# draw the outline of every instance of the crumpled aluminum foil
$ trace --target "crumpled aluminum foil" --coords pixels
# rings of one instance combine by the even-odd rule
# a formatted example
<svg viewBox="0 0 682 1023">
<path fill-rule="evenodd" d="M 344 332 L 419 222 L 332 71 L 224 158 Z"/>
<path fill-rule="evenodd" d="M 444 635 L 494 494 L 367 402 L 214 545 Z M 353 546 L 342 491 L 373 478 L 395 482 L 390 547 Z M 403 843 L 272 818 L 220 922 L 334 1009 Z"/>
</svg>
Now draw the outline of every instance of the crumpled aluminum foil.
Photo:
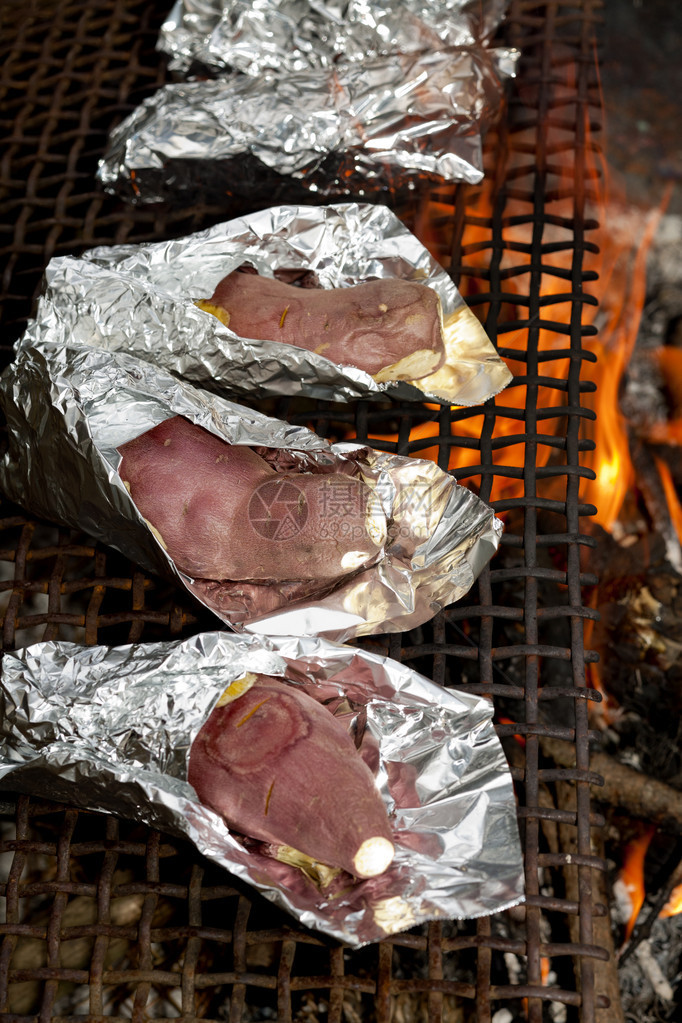
<svg viewBox="0 0 682 1023">
<path fill-rule="evenodd" d="M 201 852 L 249 883 L 304 924 L 357 947 L 432 919 L 478 917 L 523 902 L 523 867 L 510 774 L 491 721 L 492 705 L 483 698 L 443 689 L 400 664 L 372 654 L 318 640 L 282 638 L 274 642 L 222 632 L 199 635 L 187 641 L 108 648 L 49 642 L 3 655 L 0 695 L 0 786 L 120 814 L 190 839 Z M 219 816 L 201 804 L 187 781 L 188 748 L 226 686 L 249 671 L 288 677 L 330 705 L 349 726 L 366 717 L 365 739 L 379 752 L 378 785 L 392 819 L 397 849 L 393 865 L 379 878 L 348 884 L 348 874 L 332 898 L 325 895 L 297 869 L 278 862 L 233 837 Z"/>
<path fill-rule="evenodd" d="M 173 576 L 231 627 L 270 634 L 323 635 L 338 640 L 371 633 L 408 630 L 430 619 L 439 609 L 464 595 L 498 546 L 502 525 L 489 507 L 432 462 L 382 453 L 350 443 L 331 445 L 308 429 L 288 425 L 181 382 L 164 370 L 122 352 L 111 353 L 83 345 L 41 343 L 42 325 L 33 321 L 18 347 L 17 357 L 0 378 L 0 400 L 7 420 L 9 448 L 0 465 L 0 485 L 7 496 L 38 515 L 81 529 L 111 545 L 150 571 Z M 179 572 L 150 524 L 140 515 L 116 469 L 122 460 L 116 448 L 175 415 L 182 415 L 230 443 L 277 450 L 281 469 L 309 472 L 339 472 L 360 477 L 377 497 L 391 529 L 373 564 L 342 580 L 326 596 L 316 595 L 257 617 L 247 594 L 226 608 L 224 592 Z"/>
<path fill-rule="evenodd" d="M 218 73 L 230 68 L 254 76 L 269 70 L 289 73 L 328 67 L 340 59 L 351 61 L 377 55 L 473 44 L 490 36 L 501 22 L 508 6 L 508 0 L 385 0 L 379 3 L 369 0 L 234 0 L 177 0 L 161 30 L 157 48 L 170 55 L 169 68 L 186 74 L 196 62 Z"/>
<path fill-rule="evenodd" d="M 106 189 L 135 204 L 212 202 L 228 207 L 233 198 L 272 201 L 302 201 L 305 194 L 331 198 L 379 196 L 386 190 L 398 193 L 424 182 L 478 182 L 483 178 L 482 137 L 501 103 L 504 78 L 514 73 L 518 52 L 512 49 L 448 48 L 414 55 L 395 54 L 333 68 L 280 75 L 268 72 L 256 78 L 234 72 L 214 81 L 192 81 L 164 86 L 146 100 L 112 132 L 97 174 Z"/>
<path fill-rule="evenodd" d="M 480 324 L 440 265 L 387 207 L 366 204 L 344 204 L 332 206 L 284 206 L 267 209 L 173 241 L 95 248 L 81 257 L 57 257 L 49 263 L 37 316 L 41 341 L 62 344 L 75 341 L 136 355 L 210 390 L 253 398 L 301 394 L 338 401 L 386 395 L 401 400 L 426 400 L 466 406 L 478 404 L 500 392 L 513 378 Z M 315 272 L 323 288 L 343 288 L 374 278 L 400 278 L 423 283 L 437 291 L 442 307 L 447 356 L 446 364 L 435 374 L 414 382 L 376 382 L 371 375 L 355 367 L 340 366 L 321 355 L 281 343 L 240 338 L 214 316 L 195 307 L 196 299 L 209 299 L 221 278 L 246 261 L 266 277 L 281 269 L 304 268 Z"/>
</svg>

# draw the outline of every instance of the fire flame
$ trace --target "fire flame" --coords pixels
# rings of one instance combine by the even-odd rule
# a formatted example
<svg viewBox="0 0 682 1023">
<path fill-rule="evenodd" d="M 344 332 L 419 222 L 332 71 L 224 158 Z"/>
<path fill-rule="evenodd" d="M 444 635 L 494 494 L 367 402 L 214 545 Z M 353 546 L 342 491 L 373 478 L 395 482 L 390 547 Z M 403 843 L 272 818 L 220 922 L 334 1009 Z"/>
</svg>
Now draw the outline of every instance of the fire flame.
<svg viewBox="0 0 682 1023">
<path fill-rule="evenodd" d="M 580 501 L 597 507 L 596 520 L 605 529 L 617 532 L 618 517 L 635 477 L 629 454 L 627 424 L 619 408 L 619 391 L 638 331 L 645 295 L 645 261 L 670 192 L 665 195 L 659 209 L 646 214 L 613 197 L 614 189 L 605 165 L 590 140 L 590 124 L 586 124 L 587 152 L 593 159 L 588 172 L 594 217 L 586 233 L 582 269 L 582 287 L 582 331 L 599 330 L 598 336 L 584 345 L 597 359 L 585 358 L 581 371 L 587 437 L 594 441 L 594 451 L 583 453 Z M 560 406 L 569 359 L 542 357 L 568 349 L 565 330 L 551 330 L 552 322 L 568 325 L 575 309 L 574 248 L 566 229 L 575 220 L 572 154 L 563 165 L 558 155 L 548 172 L 548 192 L 552 176 L 558 179 L 546 204 L 547 222 L 543 225 L 541 269 L 531 265 L 535 224 L 529 210 L 529 200 L 511 191 L 505 203 L 502 246 L 494 251 L 508 297 L 498 312 L 499 321 L 509 323 L 509 331 L 499 334 L 499 344 L 516 381 L 499 396 L 492 440 L 495 464 L 502 470 L 493 477 L 489 499 L 492 503 L 522 495 L 526 446 L 522 425 L 527 406 L 526 360 L 528 333 L 539 319 L 546 325 L 538 330 L 537 344 L 541 379 L 533 402 L 539 411 Z M 463 274 L 459 289 L 478 311 L 485 310 L 485 283 L 493 249 L 489 233 L 494 207 L 494 183 L 489 176 L 478 189 L 469 193 L 461 246 Z M 466 411 L 451 424 L 446 456 L 435 441 L 442 433 L 438 406 L 424 405 L 428 417 L 410 433 L 410 451 L 415 456 L 436 461 L 459 477 L 476 478 L 476 467 L 468 441 L 481 437 L 484 416 Z M 426 199 L 415 217 L 414 230 L 436 259 L 451 249 L 446 230 L 452 230 L 452 207 Z M 535 465 L 559 464 L 564 455 L 553 441 L 552 430 L 562 431 L 562 416 L 547 418 L 546 439 L 540 435 Z M 509 154 L 511 177 L 535 172 L 522 148 Z M 560 499 L 561 476 L 537 479 L 538 496 Z M 529 274 L 539 275 L 539 308 L 531 310 L 527 295 Z M 368 441 L 397 442 L 398 434 L 372 434 Z M 548 152 L 563 150 L 549 129 Z M 682 411 L 675 425 L 682 443 Z M 682 384 L 678 402 L 682 410 Z"/>
<path fill-rule="evenodd" d="M 655 456 L 654 460 L 659 473 L 672 523 L 681 542 L 682 542 L 682 506 L 672 476 L 670 469 L 667 463 L 660 458 Z"/>
<path fill-rule="evenodd" d="M 596 505 L 596 521 L 609 531 L 615 530 L 625 497 L 634 482 L 634 471 L 629 454 L 627 424 L 619 406 L 619 392 L 639 328 L 645 296 L 645 266 L 647 254 L 670 193 L 665 196 L 660 208 L 646 214 L 610 200 L 602 189 L 597 220 L 603 226 L 594 238 L 598 254 L 587 248 L 584 276 L 596 276 L 602 297 L 601 306 L 585 301 L 582 325 L 599 328 L 599 336 L 586 345 L 596 356 L 596 362 L 585 360 L 580 377 L 589 385 L 582 397 L 583 407 L 595 414 L 594 425 L 587 426 L 586 434 L 594 443 L 594 451 L 585 453 L 581 462 L 588 471 L 581 481 L 580 501 Z M 497 414 L 493 436 L 495 463 L 501 467 L 523 469 L 526 444 L 517 438 L 527 400 L 525 383 L 510 386 L 497 401 L 498 406 L 518 410 L 520 417 Z M 468 267 L 483 270 L 489 255 L 484 225 L 492 214 L 491 196 L 483 188 L 473 201 L 473 207 L 464 230 L 462 248 Z M 569 245 L 551 255 L 556 274 L 542 274 L 541 301 L 543 319 L 566 320 L 566 282 L 560 271 L 570 271 L 574 253 Z M 528 227 L 522 200 L 512 200 L 504 220 L 513 225 L 506 230 L 502 269 L 513 269 L 508 253 L 513 253 L 515 265 L 524 258 L 530 263 Z M 558 388 L 551 383 L 552 376 L 563 382 L 567 367 L 563 359 L 543 361 L 541 372 L 547 382 L 540 384 L 535 405 L 540 410 L 558 405 Z M 420 457 L 438 460 L 439 446 L 426 443 L 440 434 L 436 413 L 431 420 L 421 424 L 410 434 L 411 450 Z M 508 364 L 518 378 L 527 372 L 524 360 L 513 358 L 513 350 L 526 350 L 528 327 L 515 327 L 511 333 L 499 336 Z M 489 500 L 494 501 L 522 494 L 523 482 L 513 476 L 495 475 Z M 460 418 L 451 428 L 452 437 L 479 437 L 484 418 L 475 414 Z M 542 328 L 537 339 L 540 354 L 566 349 L 566 334 Z M 454 444 L 450 449 L 447 468 L 457 476 L 460 469 L 471 468 L 470 448 Z M 557 457 L 555 446 L 541 441 L 537 453 L 537 466 L 544 466 Z M 517 272 L 505 280 L 505 287 L 521 296 L 526 276 Z M 558 497 L 556 482 L 539 479 L 539 496 Z M 568 221 L 572 213 L 564 199 L 553 214 Z M 682 443 L 682 392 L 679 396 L 680 414 L 672 429 Z M 472 278 L 466 277 L 460 286 L 465 297 L 472 298 Z M 667 353 L 658 356 L 662 363 L 678 357 Z M 397 435 L 382 435 L 381 440 L 396 441 Z M 476 282 L 475 293 L 480 296 L 480 282 Z M 548 245 L 553 244 L 551 230 Z"/>
<path fill-rule="evenodd" d="M 666 904 L 659 915 L 660 918 L 667 918 L 679 914 L 682 910 L 682 883 L 674 888 Z"/>
<path fill-rule="evenodd" d="M 551 958 L 544 956 L 540 956 L 540 978 L 542 986 L 545 987 L 549 985 L 551 980 L 555 981 L 556 978 L 551 976 Z M 524 997 L 521 1001 L 525 1016 L 528 1018 L 528 998 Z"/>
<path fill-rule="evenodd" d="M 525 747 L 526 745 L 526 740 L 525 736 L 519 733 L 514 733 L 514 737 L 520 746 Z M 504 716 L 500 716 L 498 720 L 500 724 L 510 725 L 514 725 L 515 723 L 511 718 Z"/>
<path fill-rule="evenodd" d="M 644 865 L 647 852 L 655 831 L 655 827 L 651 826 L 638 837 L 629 843 L 624 849 L 624 860 L 620 878 L 630 898 L 631 908 L 630 916 L 625 926 L 624 941 L 628 940 L 633 930 L 645 898 Z"/>
<path fill-rule="evenodd" d="M 606 727 L 618 720 L 622 713 L 619 704 L 603 685 L 599 663 L 588 665 L 588 676 L 590 684 L 602 697 L 601 702 L 592 709 L 593 723 Z M 589 639 L 594 623 L 590 621 L 585 623 L 585 641 L 588 647 L 590 643 Z"/>
<path fill-rule="evenodd" d="M 582 451 L 579 500 L 596 508 L 595 522 L 619 539 L 625 534 L 624 504 L 637 482 L 629 450 L 628 424 L 620 408 L 619 395 L 638 332 L 645 299 L 647 255 L 672 191 L 664 192 L 659 208 L 648 212 L 628 205 L 592 137 L 588 115 L 584 128 L 587 169 L 586 206 L 580 211 L 584 228 L 580 285 L 575 285 L 575 241 L 571 231 L 576 218 L 573 152 L 567 150 L 560 126 L 548 126 L 545 174 L 547 196 L 542 227 L 540 266 L 534 265 L 538 227 L 529 198 L 523 196 L 525 183 L 536 173 L 532 146 L 517 145 L 513 137 L 507 156 L 506 180 L 515 183 L 506 193 L 501 238 L 493 245 L 490 226 L 496 206 L 495 174 L 486 176 L 482 185 L 468 191 L 459 260 L 463 268 L 459 289 L 485 323 L 490 260 L 496 259 L 507 297 L 494 308 L 499 324 L 506 324 L 497 340 L 516 381 L 497 398 L 492 440 L 493 460 L 498 470 L 487 482 L 486 498 L 493 504 L 524 495 L 523 470 L 527 452 L 523 426 L 528 396 L 526 352 L 530 330 L 537 330 L 538 369 L 542 375 L 532 397 L 537 412 L 559 407 L 570 363 L 567 358 L 543 358 L 568 350 L 566 329 L 552 329 L 552 323 L 567 326 L 576 313 L 576 288 L 581 288 L 581 328 L 586 337 L 581 372 L 584 437 L 594 443 L 593 451 Z M 426 419 L 409 434 L 411 454 L 435 461 L 474 488 L 477 480 L 476 449 L 471 443 L 481 436 L 485 417 L 467 409 L 452 418 L 446 445 L 438 442 L 443 430 L 439 406 L 425 405 Z M 648 441 L 682 445 L 682 350 L 666 347 L 651 353 L 668 385 L 674 412 L 667 424 L 651 423 Z M 437 260 L 453 250 L 451 204 L 426 200 L 417 214 L 414 230 Z M 559 414 L 545 420 L 534 454 L 538 469 L 565 462 L 560 442 L 565 419 Z M 668 466 L 657 461 L 672 520 L 682 541 L 682 510 Z M 536 496 L 564 500 L 566 479 L 560 474 L 537 475 Z M 605 695 L 596 664 L 587 664 L 587 682 Z M 618 707 L 612 699 L 599 712 L 603 724 L 612 721 Z M 538 279 L 540 296 L 534 307 L 528 295 L 530 273 Z M 397 442 L 398 434 L 376 434 L 369 441 Z M 588 643 L 593 623 L 585 622 L 585 639 Z"/>
<path fill-rule="evenodd" d="M 531 370 L 525 358 L 531 330 L 541 376 L 531 397 L 538 412 L 559 407 L 570 359 L 551 357 L 569 348 L 566 329 L 552 329 L 552 324 L 568 326 L 575 316 L 577 288 L 581 299 L 581 329 L 586 337 L 580 375 L 584 438 L 593 442 L 593 450 L 582 452 L 579 500 L 596 508 L 595 522 L 620 540 L 628 527 L 624 504 L 637 485 L 630 452 L 629 425 L 620 409 L 620 393 L 638 333 L 645 300 L 647 257 L 673 186 L 664 193 L 657 209 L 646 211 L 627 205 L 591 138 L 589 119 L 586 115 L 584 152 L 591 163 L 587 170 L 587 207 L 580 211 L 584 230 L 582 260 L 577 284 L 572 226 L 576 220 L 573 155 L 566 147 L 560 123 L 549 125 L 545 158 L 546 201 L 540 248 L 531 201 L 522 194 L 536 172 L 533 144 L 524 149 L 522 138 L 511 136 L 505 179 L 512 184 L 506 192 L 501 238 L 492 239 L 490 226 L 496 201 L 494 175 L 469 193 L 460 250 L 463 269 L 459 289 L 485 323 L 490 261 L 495 259 L 507 297 L 490 308 L 503 328 L 496 340 L 516 380 L 497 398 L 492 440 L 493 459 L 497 468 L 485 496 L 493 503 L 524 496 L 526 444 L 523 428 Z M 477 479 L 476 448 L 466 443 L 481 436 L 485 417 L 465 410 L 454 416 L 446 446 L 438 443 L 443 425 L 438 406 L 424 405 L 426 419 L 410 433 L 410 451 L 414 456 L 434 460 L 474 487 Z M 650 443 L 682 446 L 682 350 L 665 346 L 650 353 L 667 385 L 672 412 L 667 422 L 650 423 L 644 438 Z M 452 250 L 452 207 L 444 203 L 426 202 L 416 217 L 415 231 L 437 260 Z M 633 906 L 624 934 L 629 938 L 644 899 L 644 859 L 654 831 L 653 827 L 627 847 L 622 876 Z M 560 441 L 565 419 L 560 414 L 538 421 L 542 428 L 534 455 L 537 469 L 566 463 Z M 682 507 L 670 469 L 662 459 L 655 460 L 673 524 L 682 542 Z M 536 496 L 564 500 L 566 481 L 560 474 L 537 474 Z M 597 664 L 588 664 L 588 684 L 602 692 L 601 720 L 607 724 L 618 713 L 614 701 L 605 693 Z M 682 911 L 682 885 L 675 890 L 662 916 Z M 540 301 L 528 300 L 529 274 L 540 282 Z M 398 434 L 369 436 L 369 440 L 398 441 Z M 593 623 L 585 622 L 585 639 L 588 644 Z M 540 250 L 541 266 L 531 264 Z"/>
<path fill-rule="evenodd" d="M 630 916 L 625 926 L 624 943 L 628 940 L 631 935 L 643 904 L 646 892 L 644 874 L 644 865 L 649 846 L 656 829 L 651 825 L 640 837 L 634 840 L 625 847 L 623 858 L 623 867 L 620 874 L 620 880 L 629 895 L 631 906 Z M 659 918 L 669 918 L 682 912 L 682 884 L 678 884 L 672 891 L 666 904 L 659 914 Z"/>
<path fill-rule="evenodd" d="M 584 377 L 595 385 L 594 397 L 584 402 L 597 413 L 592 429 L 587 431 L 595 445 L 593 455 L 584 462 L 595 474 L 594 480 L 582 480 L 581 499 L 597 507 L 596 522 L 612 533 L 616 528 L 625 498 L 634 481 L 634 469 L 630 458 L 627 421 L 620 410 L 619 392 L 639 330 L 645 298 L 647 255 L 671 193 L 666 192 L 660 207 L 645 214 L 617 203 L 606 206 L 601 215 L 601 222 L 609 225 L 609 231 L 603 230 L 601 244 L 606 246 L 600 278 L 602 291 L 600 335 L 593 347 L 599 361 L 585 365 Z"/>
</svg>

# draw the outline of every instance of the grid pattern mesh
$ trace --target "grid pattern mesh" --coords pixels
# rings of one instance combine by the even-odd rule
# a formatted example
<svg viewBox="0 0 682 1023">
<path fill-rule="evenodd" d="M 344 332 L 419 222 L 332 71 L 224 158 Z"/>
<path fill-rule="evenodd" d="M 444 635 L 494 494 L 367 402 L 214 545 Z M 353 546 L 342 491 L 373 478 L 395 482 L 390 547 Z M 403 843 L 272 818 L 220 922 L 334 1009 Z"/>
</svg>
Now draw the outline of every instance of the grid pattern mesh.
<svg viewBox="0 0 682 1023">
<path fill-rule="evenodd" d="M 583 587 L 593 581 L 580 566 L 590 542 L 580 523 L 592 510 L 580 497 L 588 384 L 581 372 L 589 353 L 591 219 L 594 113 L 597 101 L 594 43 L 601 3 L 512 2 L 507 33 L 525 54 L 502 126 L 487 146 L 486 187 L 426 192 L 398 211 L 450 271 L 516 372 L 514 385 L 480 411 L 362 402 L 348 406 L 273 400 L 266 410 L 335 438 L 354 436 L 376 447 L 436 459 L 493 504 L 507 524 L 500 552 L 466 599 L 413 632 L 365 642 L 444 684 L 492 696 L 517 787 L 527 873 L 527 909 L 476 921 L 435 923 L 353 952 L 305 930 L 185 846 L 135 824 L 21 797 L 5 807 L 1 847 L 6 915 L 0 933 L 0 1011 L 8 1021 L 141 1018 L 328 1021 L 490 1020 L 501 1006 L 534 1023 L 563 1003 L 567 1019 L 592 1023 L 602 1002 L 594 987 L 594 963 L 608 954 L 593 941 L 593 917 L 606 911 L 593 898 L 594 872 L 605 865 L 592 854 L 591 831 L 603 823 L 590 809 L 588 704 L 595 696 L 586 683 L 585 625 L 593 614 L 583 601 Z M 166 7 L 125 0 L 8 2 L 0 8 L 2 131 L 9 142 L 0 166 L 2 358 L 24 326 L 47 259 L 100 244 L 165 238 L 198 229 L 242 210 L 131 210 L 95 189 L 94 171 L 110 128 L 166 78 L 153 44 Z M 142 572 L 113 551 L 2 505 L 0 567 L 4 649 L 51 637 L 109 644 L 186 635 L 216 624 L 187 595 Z M 575 748 L 576 769 L 558 769 L 543 757 L 542 736 L 563 740 Z M 562 785 L 562 801 L 547 800 Z"/>
</svg>

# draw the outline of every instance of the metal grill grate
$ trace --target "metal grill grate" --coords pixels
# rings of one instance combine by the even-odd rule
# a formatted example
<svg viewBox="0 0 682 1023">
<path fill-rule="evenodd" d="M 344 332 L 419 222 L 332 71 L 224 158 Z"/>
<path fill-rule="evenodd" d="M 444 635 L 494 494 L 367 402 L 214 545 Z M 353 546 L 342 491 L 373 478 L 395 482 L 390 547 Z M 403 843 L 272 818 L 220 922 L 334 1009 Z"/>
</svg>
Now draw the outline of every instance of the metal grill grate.
<svg viewBox="0 0 682 1023">
<path fill-rule="evenodd" d="M 581 532 L 580 478 L 587 383 L 581 380 L 590 275 L 585 262 L 595 224 L 588 218 L 592 116 L 597 106 L 594 46 L 600 1 L 538 3 L 513 0 L 508 27 L 509 40 L 524 49 L 523 64 L 501 129 L 488 145 L 490 189 L 448 190 L 421 197 L 399 213 L 438 253 L 518 371 L 515 385 L 481 410 L 435 410 L 411 405 L 328 406 L 275 400 L 267 410 L 334 436 L 354 435 L 373 445 L 422 457 L 429 452 L 508 518 L 502 549 L 467 599 L 417 631 L 371 642 L 441 683 L 491 695 L 506 723 L 499 724 L 516 778 L 527 871 L 526 913 L 430 925 L 354 952 L 311 934 L 184 846 L 136 825 L 22 798 L 6 812 L 2 836 L 6 922 L 0 929 L 0 1011 L 8 1021 L 159 1018 L 303 1021 L 490 1020 L 499 1007 L 536 1023 L 563 1004 L 566 1021 L 599 1019 L 593 964 L 608 955 L 594 940 L 594 924 L 606 911 L 593 897 L 595 876 L 605 864 L 591 852 L 591 830 L 603 823 L 590 809 L 588 689 L 583 630 L 592 613 L 583 604 L 581 555 L 590 542 Z M 95 189 L 93 174 L 109 129 L 166 77 L 153 43 L 166 8 L 129 0 L 8 0 L 0 10 L 5 53 L 0 72 L 4 134 L 10 139 L 1 167 L 3 361 L 26 322 L 42 270 L 51 256 L 105 243 L 163 238 L 198 229 L 241 210 L 130 210 Z M 181 636 L 215 623 L 185 595 L 142 572 L 114 552 L 2 506 L 0 572 L 5 650 L 47 637 L 114 643 Z M 562 739 L 575 748 L 576 768 L 559 770 L 543 759 L 542 736 Z M 560 283 L 549 301 L 541 287 L 548 279 Z M 545 793 L 562 787 L 563 799 L 549 805 Z M 557 980 L 543 981 L 543 962 L 549 961 Z M 498 487 L 516 480 L 514 494 Z"/>
</svg>

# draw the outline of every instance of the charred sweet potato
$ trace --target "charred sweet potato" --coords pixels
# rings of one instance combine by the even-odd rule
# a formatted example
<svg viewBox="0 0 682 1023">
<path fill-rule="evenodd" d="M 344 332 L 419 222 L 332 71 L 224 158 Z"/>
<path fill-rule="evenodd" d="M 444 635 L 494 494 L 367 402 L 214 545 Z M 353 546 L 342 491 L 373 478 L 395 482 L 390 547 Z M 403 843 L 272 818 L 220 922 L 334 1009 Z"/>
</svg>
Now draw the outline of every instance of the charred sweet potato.
<svg viewBox="0 0 682 1023">
<path fill-rule="evenodd" d="M 321 354 L 337 364 L 355 366 L 374 376 L 376 380 L 415 380 L 435 372 L 442 364 L 445 354 L 439 298 L 434 290 L 425 285 L 400 279 L 379 279 L 342 289 L 300 288 L 277 279 L 235 270 L 218 284 L 211 299 L 198 302 L 199 307 L 215 315 L 240 337 L 278 341 Z"/>
<path fill-rule="evenodd" d="M 371 773 L 345 729 L 324 706 L 303 691 L 272 677 L 251 675 L 236 683 L 237 699 L 230 699 L 230 688 L 204 724 L 191 747 L 188 779 L 202 802 L 219 813 L 233 830 L 276 846 L 288 846 L 327 866 L 339 867 L 360 878 L 376 876 L 386 870 L 395 852 L 387 814 Z"/>
<path fill-rule="evenodd" d="M 385 518 L 370 489 L 360 480 L 340 474 L 278 473 L 250 447 L 229 444 L 182 417 L 174 417 L 118 448 L 122 458 L 118 471 L 140 513 L 150 524 L 179 569 L 194 578 L 218 580 L 267 581 L 330 580 L 352 572 L 375 559 L 385 539 Z"/>
</svg>

